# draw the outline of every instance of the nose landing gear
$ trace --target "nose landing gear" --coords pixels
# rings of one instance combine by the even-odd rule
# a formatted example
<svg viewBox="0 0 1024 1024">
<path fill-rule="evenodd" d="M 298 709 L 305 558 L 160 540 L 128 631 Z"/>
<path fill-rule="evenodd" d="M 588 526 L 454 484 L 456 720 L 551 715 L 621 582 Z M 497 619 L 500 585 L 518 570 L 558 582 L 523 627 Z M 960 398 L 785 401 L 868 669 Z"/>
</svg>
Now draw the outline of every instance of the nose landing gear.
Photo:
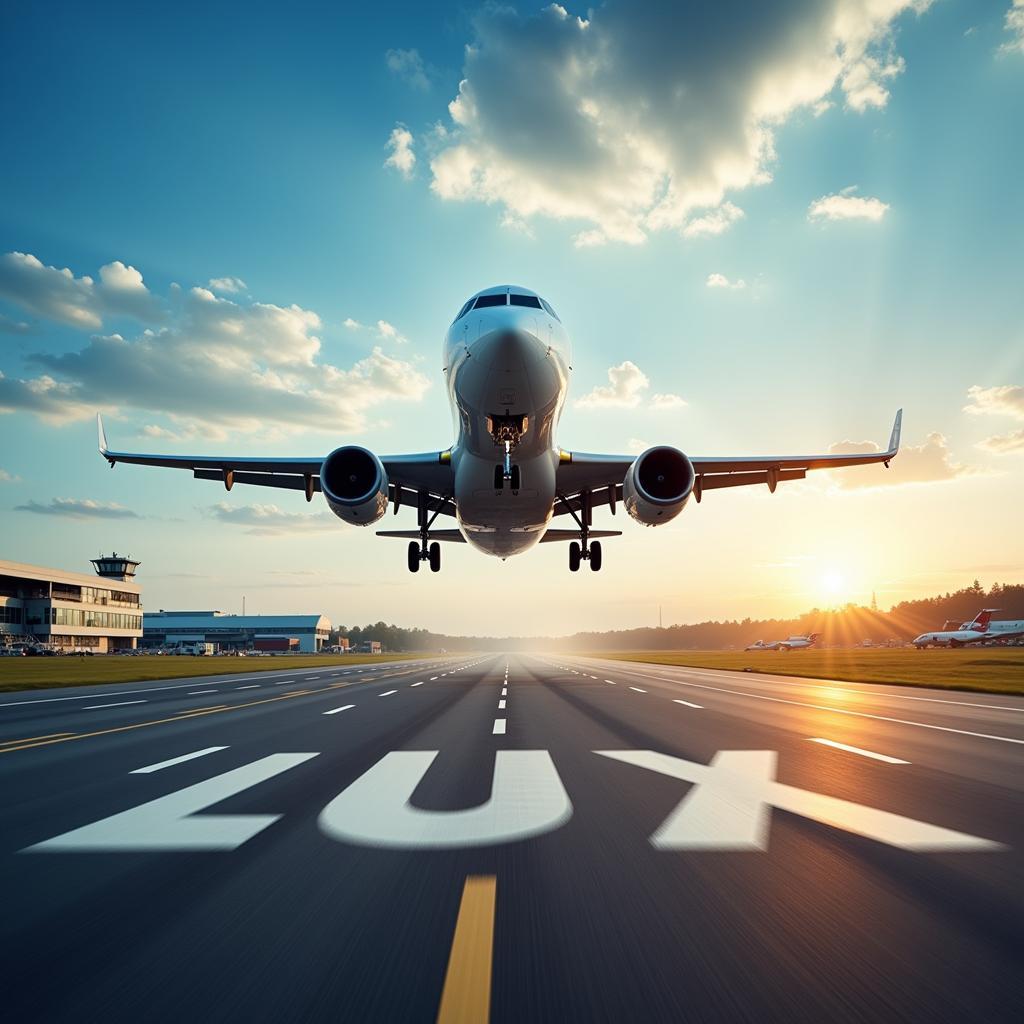
<svg viewBox="0 0 1024 1024">
<path fill-rule="evenodd" d="M 506 482 L 510 485 L 513 494 L 517 494 L 521 486 L 521 471 L 520 466 L 511 462 L 512 443 L 507 440 L 504 442 L 505 448 L 504 460 L 502 464 L 497 464 L 494 469 L 494 490 L 499 491 L 503 490 Z"/>
</svg>

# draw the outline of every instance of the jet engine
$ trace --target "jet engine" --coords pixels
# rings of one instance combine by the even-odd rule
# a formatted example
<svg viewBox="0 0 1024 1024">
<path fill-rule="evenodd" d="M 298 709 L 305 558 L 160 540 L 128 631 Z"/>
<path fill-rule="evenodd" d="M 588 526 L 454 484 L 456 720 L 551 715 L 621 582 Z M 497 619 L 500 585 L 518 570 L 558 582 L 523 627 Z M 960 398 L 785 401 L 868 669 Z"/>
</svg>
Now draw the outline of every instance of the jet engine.
<svg viewBox="0 0 1024 1024">
<path fill-rule="evenodd" d="M 332 512 L 348 524 L 363 526 L 370 525 L 383 517 L 387 509 L 389 490 L 387 473 L 379 458 L 368 450 L 359 446 L 345 446 L 335 450 L 325 458 L 320 471 L 321 489 Z"/>
<path fill-rule="evenodd" d="M 666 446 L 649 448 L 633 462 L 626 473 L 623 486 L 623 502 L 629 515 L 642 525 L 649 526 L 661 525 L 673 519 L 682 511 L 694 487 L 695 475 L 692 463 L 680 450 Z"/>
</svg>

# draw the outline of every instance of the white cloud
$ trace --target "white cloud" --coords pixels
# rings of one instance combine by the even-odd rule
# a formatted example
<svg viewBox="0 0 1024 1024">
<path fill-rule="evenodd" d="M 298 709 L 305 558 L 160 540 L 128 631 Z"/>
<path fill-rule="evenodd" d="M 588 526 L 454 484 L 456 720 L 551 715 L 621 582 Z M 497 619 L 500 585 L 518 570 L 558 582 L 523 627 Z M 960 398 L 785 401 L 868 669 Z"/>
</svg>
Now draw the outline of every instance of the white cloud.
<svg viewBox="0 0 1024 1024">
<path fill-rule="evenodd" d="M 209 280 L 208 285 L 209 290 L 222 293 L 235 294 L 241 293 L 247 291 L 247 286 L 245 282 L 239 278 L 228 276 L 229 277 L 214 278 Z"/>
<path fill-rule="evenodd" d="M 1024 429 L 1005 434 L 990 436 L 977 443 L 977 447 L 996 455 L 1017 454 L 1024 454 Z"/>
<path fill-rule="evenodd" d="M 46 266 L 34 255 L 14 251 L 0 256 L 0 297 L 44 318 L 84 329 L 99 329 L 105 315 L 126 315 L 145 322 L 158 322 L 164 317 L 157 301 L 145 286 L 142 276 L 135 268 L 116 260 L 100 268 L 98 285 L 91 276 L 75 277 L 71 270 Z"/>
<path fill-rule="evenodd" d="M 627 360 L 617 366 L 610 367 L 607 373 L 610 384 L 596 386 L 591 392 L 578 399 L 575 404 L 579 408 L 636 408 L 643 400 L 650 407 L 659 411 L 683 407 L 686 403 L 680 396 L 669 394 L 646 395 L 650 385 L 649 378 L 632 362 Z"/>
<path fill-rule="evenodd" d="M 876 198 L 870 197 L 860 197 L 852 194 L 853 187 L 842 189 L 840 193 L 824 196 L 812 202 L 808 209 L 808 219 L 813 220 L 826 220 L 833 221 L 858 219 L 879 222 L 889 209 L 889 205 Z"/>
<path fill-rule="evenodd" d="M 711 273 L 706 280 L 706 287 L 714 289 L 720 289 L 741 290 L 746 288 L 746 282 L 742 279 L 731 281 L 724 275 L 720 273 Z"/>
<path fill-rule="evenodd" d="M 365 326 L 358 321 L 348 316 L 343 323 L 344 327 L 349 330 L 356 331 L 363 329 Z"/>
<path fill-rule="evenodd" d="M 286 511 L 273 504 L 256 504 L 235 506 L 222 502 L 209 507 L 206 514 L 220 521 L 244 527 L 246 533 L 265 536 L 278 535 L 300 535 L 304 531 L 320 530 L 342 525 L 336 518 L 325 512 L 304 513 Z"/>
<path fill-rule="evenodd" d="M 371 330 L 380 341 L 387 343 L 406 344 L 408 340 L 395 326 L 386 320 L 380 319 L 371 327 L 349 316 L 343 322 L 343 326 L 350 331 L 357 332 L 367 330 Z"/>
<path fill-rule="evenodd" d="M 0 468 L 0 482 L 17 482 L 19 478 Z"/>
<path fill-rule="evenodd" d="M 968 389 L 968 403 L 962 411 L 976 415 L 1000 415 L 1024 421 L 1024 387 L 1017 385 L 1004 385 L 985 388 L 975 384 Z"/>
<path fill-rule="evenodd" d="M 401 80 L 415 89 L 422 91 L 429 90 L 434 71 L 426 65 L 417 49 L 412 49 L 390 49 L 386 52 L 385 61 L 388 70 Z"/>
<path fill-rule="evenodd" d="M 949 447 L 947 439 L 940 433 L 932 431 L 921 445 L 903 445 L 888 469 L 881 465 L 843 468 L 830 474 L 835 485 L 843 489 L 855 489 L 915 483 L 925 483 L 949 480 L 973 473 L 970 468 L 956 462 Z M 842 441 L 832 445 L 828 452 L 836 454 L 867 454 L 882 451 L 881 447 L 873 442 Z"/>
<path fill-rule="evenodd" d="M 32 332 L 32 328 L 29 323 L 12 319 L 4 314 L 0 313 L 0 333 L 16 335 L 24 335 Z"/>
<path fill-rule="evenodd" d="M 79 519 L 101 518 L 108 519 L 135 519 L 140 518 L 135 512 L 119 504 L 98 502 L 91 499 L 53 498 L 47 505 L 31 500 L 23 505 L 15 506 L 15 511 L 21 511 Z"/>
<path fill-rule="evenodd" d="M 627 443 L 627 451 L 631 453 L 640 454 L 653 446 L 651 443 L 645 440 L 631 437 Z"/>
<path fill-rule="evenodd" d="M 82 348 L 61 354 L 36 354 L 30 360 L 44 371 L 39 376 L 17 379 L 0 375 L 0 412 L 29 411 L 54 424 L 89 417 L 97 411 L 131 408 L 168 416 L 175 425 L 174 437 L 192 429 L 210 437 L 224 437 L 229 430 L 289 432 L 304 428 L 351 434 L 365 429 L 367 414 L 379 406 L 421 399 L 430 383 L 410 362 L 394 359 L 379 346 L 347 370 L 321 361 L 320 317 L 302 307 L 229 300 L 198 286 L 177 295 L 170 323 L 158 330 L 147 329 L 134 336 L 94 334 Z M 151 437 L 166 426 L 152 422 L 147 428 Z"/>
<path fill-rule="evenodd" d="M 1005 54 L 1024 54 L 1024 0 L 1015 0 L 1006 13 L 1004 23 L 1005 30 L 1009 38 L 999 48 L 999 52 Z"/>
<path fill-rule="evenodd" d="M 385 167 L 393 167 L 406 179 L 411 178 L 415 167 L 416 156 L 413 150 L 414 140 L 412 133 L 403 125 L 399 124 L 391 131 L 386 147 L 390 152 L 385 162 Z"/>
<path fill-rule="evenodd" d="M 577 247 L 616 241 L 637 244 L 652 230 L 675 229 L 692 238 L 724 231 L 743 214 L 729 199 L 735 191 L 771 180 L 775 132 L 799 108 L 818 114 L 837 92 L 854 112 L 885 106 L 891 81 L 904 67 L 892 44 L 898 17 L 927 9 L 931 0 L 827 0 L 814 4 L 792 0 L 746 6 L 742 19 L 725 9 L 710 7 L 696 20 L 688 6 L 648 0 L 612 1 L 578 18 L 556 3 L 525 17 L 508 6 L 488 5 L 475 17 L 458 94 L 449 105 L 450 126 L 433 140 L 432 188 L 441 199 L 499 204 L 518 222 L 538 215 L 578 222 Z"/>
</svg>

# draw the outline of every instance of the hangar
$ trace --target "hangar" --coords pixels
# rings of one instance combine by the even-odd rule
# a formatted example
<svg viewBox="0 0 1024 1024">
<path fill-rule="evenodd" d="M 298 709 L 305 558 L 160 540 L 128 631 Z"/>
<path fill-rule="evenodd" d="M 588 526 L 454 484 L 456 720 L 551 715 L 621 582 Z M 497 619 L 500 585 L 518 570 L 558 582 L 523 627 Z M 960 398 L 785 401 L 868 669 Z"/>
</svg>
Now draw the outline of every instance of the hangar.
<svg viewBox="0 0 1024 1024">
<path fill-rule="evenodd" d="M 281 645 L 283 650 L 297 646 L 287 644 L 288 639 L 298 640 L 297 649 L 305 653 L 317 653 L 328 643 L 332 624 L 324 615 L 235 615 L 213 610 L 161 611 L 145 613 L 143 624 L 143 644 L 148 647 L 175 644 L 203 642 L 215 644 L 222 650 L 243 650 L 273 646 L 265 642 L 277 637 L 286 642 Z"/>
</svg>

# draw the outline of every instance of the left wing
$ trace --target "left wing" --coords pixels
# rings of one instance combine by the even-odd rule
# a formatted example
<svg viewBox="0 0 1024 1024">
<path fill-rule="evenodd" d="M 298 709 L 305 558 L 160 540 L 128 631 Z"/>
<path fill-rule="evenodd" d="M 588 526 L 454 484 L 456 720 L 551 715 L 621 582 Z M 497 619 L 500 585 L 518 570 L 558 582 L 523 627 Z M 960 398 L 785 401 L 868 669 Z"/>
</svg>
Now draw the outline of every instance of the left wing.
<svg viewBox="0 0 1024 1024">
<path fill-rule="evenodd" d="M 99 451 L 111 466 L 122 463 L 191 470 L 196 479 L 220 481 L 230 491 L 235 483 L 305 491 L 306 501 L 311 501 L 313 494 L 321 490 L 319 476 L 324 457 L 296 458 L 271 458 L 220 456 L 187 456 L 148 454 L 111 451 L 107 440 L 101 416 L 97 415 Z M 404 504 L 416 507 L 418 494 L 424 492 L 430 495 L 428 510 L 454 516 L 454 505 L 450 500 L 452 492 L 452 474 L 448 451 L 380 457 L 389 480 L 389 499 L 397 506 Z"/>
<path fill-rule="evenodd" d="M 690 457 L 696 477 L 693 495 L 699 503 L 705 490 L 760 484 L 765 484 L 773 493 L 780 481 L 803 479 L 808 471 L 881 463 L 887 466 L 898 455 L 903 409 L 896 414 L 887 449 L 867 454 L 826 454 L 803 456 L 703 457 Z M 561 499 L 556 505 L 555 514 L 572 514 L 582 507 L 582 493 L 590 491 L 590 506 L 613 505 L 622 497 L 622 480 L 636 456 L 612 456 L 562 451 L 562 460 L 558 468 L 557 487 Z"/>
</svg>

